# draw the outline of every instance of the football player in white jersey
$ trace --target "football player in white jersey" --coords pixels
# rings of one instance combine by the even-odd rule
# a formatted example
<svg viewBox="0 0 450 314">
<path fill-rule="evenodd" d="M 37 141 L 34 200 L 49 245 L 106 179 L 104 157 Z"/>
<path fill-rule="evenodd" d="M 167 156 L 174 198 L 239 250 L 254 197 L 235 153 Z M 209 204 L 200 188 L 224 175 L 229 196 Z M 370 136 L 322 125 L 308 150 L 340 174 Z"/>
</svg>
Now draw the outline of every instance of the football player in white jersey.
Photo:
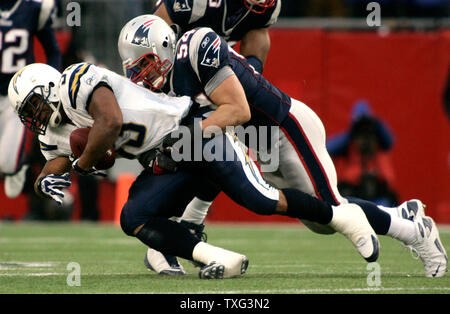
<svg viewBox="0 0 450 314">
<path fill-rule="evenodd" d="M 2 0 L 0 4 L 0 130 L 0 151 L 5 152 L 0 157 L 0 174 L 6 175 L 4 188 L 7 198 L 15 198 L 21 193 L 25 182 L 28 165 L 25 160 L 24 151 L 26 136 L 25 128 L 14 113 L 9 103 L 7 95 L 8 84 L 14 73 L 27 64 L 34 62 L 33 40 L 36 35 L 44 48 L 48 63 L 54 67 L 59 68 L 61 64 L 61 56 L 52 25 L 52 13 L 54 9 L 54 0 L 33 1 L 15 0 Z"/>
<path fill-rule="evenodd" d="M 200 145 L 213 144 L 220 152 L 220 158 L 210 160 L 202 159 L 199 163 L 189 162 L 193 167 L 181 169 L 174 173 L 156 176 L 145 170 L 138 177 L 130 189 L 128 200 L 122 211 L 121 224 L 123 231 L 128 235 L 136 237 L 148 246 L 163 253 L 206 264 L 199 272 L 200 278 L 224 278 L 238 276 L 245 272 L 248 265 L 248 259 L 243 255 L 216 247 L 201 241 L 183 226 L 169 219 L 173 216 L 179 216 L 198 191 L 200 185 L 206 182 L 214 183 L 235 201 L 258 214 L 267 215 L 283 215 L 329 225 L 349 239 L 363 258 L 370 262 L 375 261 L 379 254 L 379 245 L 377 237 L 363 213 L 357 206 L 350 204 L 334 206 L 295 189 L 276 189 L 266 184 L 250 159 L 246 156 L 236 138 L 226 134 L 217 134 L 211 138 L 200 138 Z M 70 179 L 64 174 L 72 168 L 81 175 L 99 174 L 94 166 L 112 145 L 120 156 L 135 157 L 157 146 L 171 141 L 174 135 L 178 134 L 180 122 L 192 105 L 192 101 L 185 97 L 171 97 L 151 92 L 114 73 L 86 63 L 80 63 L 70 67 L 62 74 L 46 65 L 34 64 L 26 67 L 17 73 L 10 82 L 8 92 L 10 102 L 24 124 L 34 132 L 44 135 L 50 130 L 71 122 L 77 127 L 91 127 L 87 144 L 81 156 L 72 163 L 67 156 L 60 156 L 48 161 L 35 185 L 38 192 L 52 198 L 56 195 L 63 197 L 62 189 L 70 184 Z"/>
</svg>

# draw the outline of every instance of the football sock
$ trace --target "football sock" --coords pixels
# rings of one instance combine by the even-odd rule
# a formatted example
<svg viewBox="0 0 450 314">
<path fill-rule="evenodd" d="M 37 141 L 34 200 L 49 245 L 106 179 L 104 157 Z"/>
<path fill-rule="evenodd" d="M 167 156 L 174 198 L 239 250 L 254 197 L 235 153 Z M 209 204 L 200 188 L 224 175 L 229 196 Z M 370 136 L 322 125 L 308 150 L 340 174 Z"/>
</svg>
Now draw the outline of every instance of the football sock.
<svg viewBox="0 0 450 314">
<path fill-rule="evenodd" d="M 289 188 L 281 189 L 286 198 L 288 205 L 287 211 L 286 215 L 293 218 L 304 219 L 312 222 L 316 222 L 322 224 L 327 224 L 332 220 L 333 213 L 331 205 L 310 195 L 295 189 Z"/>
<path fill-rule="evenodd" d="M 184 212 L 181 218 L 181 220 L 196 224 L 202 224 L 208 212 L 209 207 L 213 203 L 210 201 L 204 201 L 196 197 L 189 203 Z"/>
<path fill-rule="evenodd" d="M 198 261 L 206 265 L 213 261 L 220 262 L 224 262 L 230 259 L 233 259 L 237 257 L 242 255 L 219 247 L 214 246 L 208 243 L 203 242 L 199 242 L 195 247 L 192 254 L 194 260 Z"/>
<path fill-rule="evenodd" d="M 371 202 L 360 199 L 353 197 L 347 197 L 348 201 L 356 204 L 361 207 L 374 231 L 379 235 L 386 235 L 389 229 L 391 222 L 391 216 L 386 212 L 378 208 L 376 204 Z"/>
<path fill-rule="evenodd" d="M 395 239 L 399 240 L 405 243 L 405 244 L 409 244 L 416 240 L 416 232 L 415 225 L 413 221 L 396 216 L 391 216 L 391 223 L 388 231 L 386 235 L 390 236 Z"/>
<path fill-rule="evenodd" d="M 388 213 L 389 215 L 394 216 L 398 216 L 397 207 L 385 207 L 387 206 L 378 205 L 378 209 L 379 208 Z"/>
<path fill-rule="evenodd" d="M 188 229 L 176 222 L 160 217 L 153 217 L 146 223 L 136 235 L 138 239 L 151 248 L 165 254 L 176 256 L 187 259 L 192 260 L 192 255 L 194 248 L 200 241 L 198 238 L 191 234 L 191 233 Z"/>
</svg>

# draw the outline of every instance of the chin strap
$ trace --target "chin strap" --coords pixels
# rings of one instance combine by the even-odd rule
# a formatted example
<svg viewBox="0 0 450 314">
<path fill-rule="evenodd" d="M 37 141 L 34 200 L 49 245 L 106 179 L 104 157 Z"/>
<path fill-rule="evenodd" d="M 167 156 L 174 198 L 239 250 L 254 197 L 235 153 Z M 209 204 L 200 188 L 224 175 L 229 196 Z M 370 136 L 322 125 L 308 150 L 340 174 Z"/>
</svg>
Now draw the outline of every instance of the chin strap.
<svg viewBox="0 0 450 314">
<path fill-rule="evenodd" d="M 62 120 L 62 116 L 60 112 L 61 101 L 60 103 L 59 101 L 56 107 L 51 103 L 49 105 L 53 111 L 53 112 L 50 117 L 49 122 L 50 127 L 54 128 L 59 126 Z"/>
</svg>

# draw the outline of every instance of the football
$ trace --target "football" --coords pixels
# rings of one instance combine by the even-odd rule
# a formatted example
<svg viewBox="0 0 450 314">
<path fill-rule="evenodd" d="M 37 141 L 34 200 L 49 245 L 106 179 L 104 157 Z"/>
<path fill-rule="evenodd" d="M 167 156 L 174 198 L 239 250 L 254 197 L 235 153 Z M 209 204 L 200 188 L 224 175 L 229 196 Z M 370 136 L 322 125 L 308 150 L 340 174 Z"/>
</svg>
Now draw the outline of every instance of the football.
<svg viewBox="0 0 450 314">
<path fill-rule="evenodd" d="M 75 158 L 79 158 L 83 152 L 86 146 L 88 139 L 90 128 L 80 128 L 73 131 L 70 136 L 70 146 L 73 154 Z M 105 170 L 110 168 L 114 165 L 115 161 L 115 152 L 112 146 L 98 162 L 95 166 L 96 169 L 101 170 Z"/>
</svg>

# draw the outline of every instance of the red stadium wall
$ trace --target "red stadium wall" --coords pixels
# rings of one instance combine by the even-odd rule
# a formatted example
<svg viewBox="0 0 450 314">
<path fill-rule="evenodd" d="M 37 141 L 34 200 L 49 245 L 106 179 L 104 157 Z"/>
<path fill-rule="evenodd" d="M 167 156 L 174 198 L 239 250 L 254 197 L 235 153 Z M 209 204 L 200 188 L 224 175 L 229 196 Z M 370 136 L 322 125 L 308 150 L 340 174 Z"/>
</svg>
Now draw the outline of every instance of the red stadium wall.
<svg viewBox="0 0 450 314">
<path fill-rule="evenodd" d="M 303 101 L 318 113 L 325 125 L 328 136 L 348 128 L 352 106 L 355 101 L 363 98 L 368 100 L 375 114 L 386 121 L 395 134 L 395 144 L 392 152 L 397 184 L 396 188 L 400 202 L 412 198 L 421 198 L 427 205 L 427 212 L 439 222 L 450 224 L 450 126 L 444 110 L 443 95 L 450 64 L 450 31 L 428 32 L 413 32 L 405 31 L 392 33 L 327 31 L 317 30 L 273 29 L 271 33 L 272 44 L 264 74 L 270 81 L 293 97 Z M 260 217 L 238 207 L 222 194 L 208 218 L 216 220 L 261 221 L 273 221 L 274 217 Z M 284 217 L 276 217 L 277 221 L 286 221 Z"/>
<path fill-rule="evenodd" d="M 272 29 L 271 34 L 272 45 L 264 71 L 266 77 L 291 96 L 304 102 L 317 112 L 326 126 L 328 136 L 347 128 L 353 103 L 362 98 L 369 101 L 374 113 L 385 120 L 395 134 L 395 144 L 392 152 L 397 184 L 396 188 L 400 201 L 412 198 L 421 198 L 428 206 L 426 211 L 440 223 L 450 223 L 450 127 L 444 111 L 443 95 L 450 64 L 450 31 L 424 32 L 412 32 L 406 31 L 390 33 L 281 29 Z M 293 221 L 282 217 L 270 217 L 258 216 L 236 205 L 225 196 L 221 195 L 214 205 L 207 219 L 217 221 Z M 104 182 L 101 187 L 100 206 L 102 220 L 112 220 L 114 184 Z M 26 207 L 26 202 L 21 198 L 13 202 L 16 210 Z M 11 204 L 12 200 L 5 200 L 2 188 L 0 194 L 1 204 Z M 79 202 L 76 202 L 74 220 L 79 216 Z M 0 219 L 5 210 L 3 205 L 0 209 Z"/>
<path fill-rule="evenodd" d="M 411 198 L 420 198 L 428 205 L 427 212 L 441 222 L 450 222 L 450 134 L 449 121 L 446 116 L 443 101 L 444 88 L 449 71 L 450 57 L 450 31 L 428 32 L 411 32 L 405 31 L 386 34 L 380 34 L 373 32 L 349 32 L 282 30 L 271 30 L 272 45 L 264 75 L 293 97 L 303 101 L 316 111 L 324 122 L 328 135 L 344 130 L 348 126 L 352 107 L 355 101 L 362 98 L 367 99 L 376 115 L 384 119 L 394 132 L 396 141 L 393 150 L 393 161 L 396 173 L 397 190 L 401 201 Z"/>
</svg>

